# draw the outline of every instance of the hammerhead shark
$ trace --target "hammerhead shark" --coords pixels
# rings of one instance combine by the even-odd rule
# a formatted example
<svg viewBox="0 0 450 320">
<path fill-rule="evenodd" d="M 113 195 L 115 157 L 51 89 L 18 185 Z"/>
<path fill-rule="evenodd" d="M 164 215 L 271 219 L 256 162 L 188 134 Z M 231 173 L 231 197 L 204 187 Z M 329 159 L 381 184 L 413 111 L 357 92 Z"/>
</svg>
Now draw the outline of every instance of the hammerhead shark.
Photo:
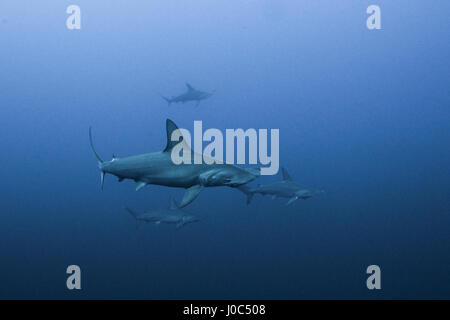
<svg viewBox="0 0 450 320">
<path fill-rule="evenodd" d="M 204 100 L 212 96 L 212 93 L 205 92 L 198 90 L 194 88 L 188 83 L 186 83 L 187 90 L 185 93 L 169 98 L 162 96 L 161 97 L 167 102 L 169 106 L 173 103 L 180 103 L 178 102 L 185 103 L 191 101 L 197 101 L 196 106 L 198 106 L 201 100 Z"/>
<path fill-rule="evenodd" d="M 272 195 L 272 200 L 278 197 L 289 198 L 289 200 L 285 205 L 290 205 L 295 201 L 299 199 L 307 199 L 318 193 L 322 193 L 322 190 L 318 191 L 312 190 L 308 188 L 302 186 L 294 182 L 290 176 L 285 168 L 282 169 L 283 180 L 274 183 L 263 185 L 259 185 L 255 188 L 251 188 L 247 186 L 243 185 L 238 189 L 247 195 L 247 206 L 252 201 L 253 195 L 258 193 L 264 195 Z"/>
<path fill-rule="evenodd" d="M 223 186 L 227 186 L 235 188 L 245 184 L 255 179 L 260 176 L 260 168 L 241 168 L 230 164 L 218 163 L 207 164 L 203 160 L 201 164 L 187 164 L 183 163 L 179 164 L 175 164 L 172 160 L 171 155 L 172 149 L 179 143 L 186 143 L 182 134 L 179 141 L 171 141 L 172 134 L 175 130 L 179 130 L 175 123 L 171 120 L 167 118 L 166 123 L 167 145 L 163 151 L 143 154 L 120 158 L 113 157 L 111 161 L 104 161 L 95 150 L 92 139 L 92 131 L 89 127 L 89 137 L 92 150 L 98 162 L 98 167 L 101 172 L 101 187 L 103 188 L 105 174 L 111 174 L 119 178 L 119 182 L 125 179 L 130 179 L 136 181 L 136 192 L 147 185 L 152 184 L 172 187 L 185 188 L 186 192 L 178 208 L 182 208 L 191 203 L 199 194 L 204 187 Z"/>
<path fill-rule="evenodd" d="M 159 209 L 139 214 L 133 210 L 127 207 L 124 208 L 135 218 L 137 223 L 142 222 L 153 222 L 158 225 L 161 223 L 176 224 L 176 228 L 178 229 L 188 224 L 200 221 L 197 217 L 189 214 L 178 208 L 178 207 L 173 198 L 171 198 L 170 208 L 166 209 Z"/>
</svg>

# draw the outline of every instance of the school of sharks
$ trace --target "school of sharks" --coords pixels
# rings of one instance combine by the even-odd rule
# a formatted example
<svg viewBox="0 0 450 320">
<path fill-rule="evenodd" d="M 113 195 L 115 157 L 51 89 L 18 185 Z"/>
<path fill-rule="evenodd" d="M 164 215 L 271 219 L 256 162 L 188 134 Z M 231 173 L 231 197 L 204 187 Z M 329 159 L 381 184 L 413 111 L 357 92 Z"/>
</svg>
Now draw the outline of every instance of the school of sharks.
<svg viewBox="0 0 450 320">
<path fill-rule="evenodd" d="M 100 172 L 101 188 L 103 190 L 105 175 L 109 174 L 117 177 L 119 182 L 128 179 L 136 181 L 136 192 L 148 185 L 157 185 L 175 188 L 184 188 L 185 192 L 180 204 L 171 197 L 169 206 L 164 209 L 155 209 L 147 212 L 139 213 L 128 207 L 124 207 L 136 221 L 137 223 L 144 222 L 175 224 L 177 229 L 192 223 L 200 221 L 198 217 L 187 212 L 183 209 L 198 197 L 203 188 L 225 186 L 237 189 L 247 197 L 247 205 L 249 205 L 255 194 L 268 195 L 273 199 L 280 198 L 287 198 L 286 206 L 300 199 L 305 200 L 324 191 L 314 190 L 298 184 L 291 178 L 286 169 L 282 167 L 282 180 L 267 184 L 259 184 L 253 188 L 248 184 L 260 177 L 260 170 L 253 168 L 244 168 L 228 163 L 175 164 L 171 157 L 172 150 L 179 142 L 171 139 L 175 131 L 180 129 L 172 120 L 166 119 L 166 137 L 167 143 L 164 150 L 143 154 L 134 155 L 122 158 L 113 157 L 110 161 L 103 160 L 97 152 L 94 146 L 91 127 L 89 130 L 89 142 L 94 155 L 97 160 Z M 187 92 L 170 98 L 160 95 L 169 104 L 195 102 L 197 107 L 200 102 L 211 97 L 214 93 L 204 92 L 196 89 L 186 82 Z"/>
</svg>

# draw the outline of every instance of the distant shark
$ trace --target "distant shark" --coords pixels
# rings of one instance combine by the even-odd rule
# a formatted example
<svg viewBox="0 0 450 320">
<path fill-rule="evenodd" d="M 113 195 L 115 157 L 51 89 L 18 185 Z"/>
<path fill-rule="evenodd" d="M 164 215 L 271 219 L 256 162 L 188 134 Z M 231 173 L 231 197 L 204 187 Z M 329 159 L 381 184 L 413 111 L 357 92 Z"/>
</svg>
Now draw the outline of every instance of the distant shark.
<svg viewBox="0 0 450 320">
<path fill-rule="evenodd" d="M 201 101 L 206 99 L 212 96 L 212 93 L 205 92 L 198 90 L 194 88 L 188 83 L 186 83 L 187 91 L 184 93 L 180 95 L 170 98 L 166 98 L 168 97 L 160 96 L 168 103 L 169 107 L 171 103 L 185 103 L 191 101 L 197 101 L 196 106 L 198 106 Z"/>
<path fill-rule="evenodd" d="M 193 223 L 200 221 L 197 217 L 189 214 L 178 208 L 178 207 L 172 197 L 169 209 L 160 209 L 147 212 L 140 214 L 129 208 L 125 206 L 125 208 L 135 219 L 137 223 L 142 222 L 153 222 L 156 224 L 164 223 L 169 224 L 176 224 L 176 228 L 178 229 L 188 224 Z"/>
<path fill-rule="evenodd" d="M 283 180 L 278 182 L 273 183 L 264 185 L 259 185 L 255 188 L 251 188 L 247 186 L 242 186 L 238 189 L 247 195 L 247 205 L 250 204 L 254 194 L 271 195 L 273 199 L 278 197 L 289 198 L 289 201 L 285 204 L 288 205 L 299 199 L 307 199 L 318 193 L 322 193 L 324 191 L 314 191 L 305 187 L 301 186 L 293 181 L 284 167 L 282 169 Z"/>
<path fill-rule="evenodd" d="M 227 186 L 235 188 L 245 184 L 255 179 L 260 176 L 260 172 L 259 168 L 241 168 L 229 164 L 219 163 L 214 163 L 209 165 L 202 162 L 202 164 L 174 164 L 171 157 L 172 148 L 179 143 L 186 143 L 183 137 L 178 141 L 171 141 L 172 133 L 179 128 L 168 118 L 166 124 L 167 143 L 166 148 L 162 151 L 120 158 L 114 158 L 110 161 L 103 161 L 96 151 L 93 145 L 91 127 L 89 130 L 89 137 L 92 150 L 98 162 L 98 166 L 101 172 L 101 187 L 103 188 L 105 174 L 108 173 L 117 176 L 120 182 L 127 178 L 136 181 L 136 191 L 149 184 L 161 185 L 163 186 L 185 188 L 186 191 L 179 207 L 182 208 L 192 202 L 199 194 L 204 187 L 221 186 Z"/>
</svg>

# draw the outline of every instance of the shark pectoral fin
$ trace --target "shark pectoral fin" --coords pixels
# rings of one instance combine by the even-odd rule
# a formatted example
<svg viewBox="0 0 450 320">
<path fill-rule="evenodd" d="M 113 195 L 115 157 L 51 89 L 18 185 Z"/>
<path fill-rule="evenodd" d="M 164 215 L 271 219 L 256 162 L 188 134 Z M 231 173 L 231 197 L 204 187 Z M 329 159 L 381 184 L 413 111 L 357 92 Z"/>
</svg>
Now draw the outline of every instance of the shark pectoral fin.
<svg viewBox="0 0 450 320">
<path fill-rule="evenodd" d="M 155 225 L 159 225 L 161 222 L 162 221 L 157 221 L 156 220 Z"/>
<path fill-rule="evenodd" d="M 203 187 L 202 185 L 195 185 L 187 189 L 182 200 L 182 201 L 178 207 L 178 208 L 182 208 L 186 206 L 192 202 L 199 194 Z"/>
<path fill-rule="evenodd" d="M 272 195 L 272 200 L 276 199 L 278 197 L 276 195 Z"/>
<path fill-rule="evenodd" d="M 176 203 L 174 198 L 171 195 L 170 199 L 170 203 L 169 210 L 177 210 L 178 208 L 178 207 L 177 203 Z"/>
<path fill-rule="evenodd" d="M 179 228 L 183 227 L 184 223 L 182 222 L 178 222 L 176 225 L 176 229 L 181 229 Z"/>
<path fill-rule="evenodd" d="M 139 190 L 147 185 L 147 183 L 142 181 L 138 181 L 136 185 L 136 191 L 140 191 Z"/>
<path fill-rule="evenodd" d="M 247 205 L 249 205 L 251 201 L 254 194 L 250 188 L 251 187 L 245 186 L 247 185 L 243 185 L 237 188 L 247 196 Z"/>
<path fill-rule="evenodd" d="M 299 197 L 295 196 L 291 198 L 286 204 L 287 206 L 291 204 L 295 201 L 299 199 L 297 198 Z"/>
</svg>

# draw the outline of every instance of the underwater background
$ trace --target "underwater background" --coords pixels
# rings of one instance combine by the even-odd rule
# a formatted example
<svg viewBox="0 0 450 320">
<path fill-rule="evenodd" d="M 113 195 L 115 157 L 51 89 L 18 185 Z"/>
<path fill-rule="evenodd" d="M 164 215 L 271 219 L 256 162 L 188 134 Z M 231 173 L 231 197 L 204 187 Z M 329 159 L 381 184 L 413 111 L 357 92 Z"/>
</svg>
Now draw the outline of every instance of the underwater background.
<svg viewBox="0 0 450 320">
<path fill-rule="evenodd" d="M 1 0 L 0 5 L 0 147 L 1 152 L 0 215 L 0 298 L 42 298 L 211 299 L 450 298 L 450 63 L 450 1 L 323 0 L 318 1 L 268 0 L 47 1 Z M 201 221 L 177 230 L 171 225 L 146 224 L 137 230 L 134 219 L 122 208 L 128 206 L 140 212 L 169 206 L 169 196 L 181 199 L 184 190 L 150 185 L 136 193 L 134 181 L 119 182 L 107 174 L 102 192 L 96 160 L 89 147 L 88 129 L 91 125 L 97 152 L 106 159 L 162 150 L 166 144 L 165 125 L 166 117 L 192 131 L 194 120 L 202 120 L 204 128 L 280 128 L 280 161 L 297 183 L 327 191 L 323 194 L 285 206 L 286 200 L 256 195 L 248 207 L 243 193 L 231 188 L 206 188 L 186 210 L 201 217 Z M 201 90 L 217 92 L 198 106 L 193 103 L 168 105 L 158 94 L 173 95 L 185 91 L 185 81 Z M 66 289 L 66 267 L 74 263 L 82 267 L 82 291 Z M 366 267 L 373 264 L 381 266 L 381 290 L 366 289 Z M 67 7 L 73 3 L 81 7 L 81 30 L 66 29 Z M 368 30 L 366 8 L 372 4 L 380 5 L 382 30 Z M 260 178 L 251 185 L 281 180 L 281 174 Z"/>
</svg>

